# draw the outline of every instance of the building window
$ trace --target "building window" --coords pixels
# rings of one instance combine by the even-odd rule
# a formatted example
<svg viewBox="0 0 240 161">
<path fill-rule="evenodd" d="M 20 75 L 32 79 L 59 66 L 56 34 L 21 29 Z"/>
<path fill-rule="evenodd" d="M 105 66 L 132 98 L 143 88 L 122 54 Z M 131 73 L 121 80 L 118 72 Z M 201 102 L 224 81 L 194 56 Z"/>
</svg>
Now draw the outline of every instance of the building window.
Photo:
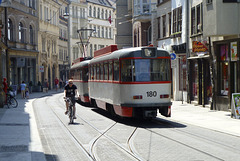
<svg viewBox="0 0 240 161">
<path fill-rule="evenodd" d="M 202 16 L 203 18 L 202 12 L 203 14 L 202 9 L 202 4 L 201 4 L 197 6 L 192 8 L 191 11 L 191 32 L 192 36 L 194 34 L 201 33 L 203 29 L 202 26 Z"/>
<path fill-rule="evenodd" d="M 30 24 L 29 29 L 30 33 L 29 37 L 30 35 L 30 44 L 32 44 L 33 46 L 34 42 L 34 33 L 33 28 Z"/>
<path fill-rule="evenodd" d="M 93 13 L 93 17 L 96 17 L 96 8 L 94 6 Z"/>
<path fill-rule="evenodd" d="M 219 63 L 220 67 L 220 89 L 221 95 L 226 95 L 227 97 L 229 89 L 228 88 L 228 81 L 229 83 L 228 76 L 228 45 L 220 45 L 220 65 Z"/>
<path fill-rule="evenodd" d="M 157 20 L 157 25 L 158 33 L 158 37 L 159 39 L 161 35 L 160 26 L 160 17 L 158 17 Z"/>
<path fill-rule="evenodd" d="M 170 37 L 171 33 L 171 12 L 169 13 L 168 14 L 169 20 L 168 18 L 169 22 L 168 25 L 168 29 L 169 31 L 168 32 Z"/>
<path fill-rule="evenodd" d="M 102 38 L 104 38 L 104 27 L 102 27 Z"/>
<path fill-rule="evenodd" d="M 111 29 L 110 27 L 109 29 L 109 38 L 111 39 L 112 38 Z"/>
<path fill-rule="evenodd" d="M 8 19 L 8 40 L 13 41 L 13 24 L 11 19 Z"/>
<path fill-rule="evenodd" d="M 109 18 L 107 16 L 107 10 L 105 10 L 105 19 Z"/>
<path fill-rule="evenodd" d="M 89 10 L 89 17 L 92 17 L 92 7 L 90 5 Z"/>
<path fill-rule="evenodd" d="M 104 9 L 102 9 L 101 14 L 101 18 L 104 19 Z"/>
<path fill-rule="evenodd" d="M 108 28 L 106 26 L 105 34 L 105 38 L 108 38 Z"/>
<path fill-rule="evenodd" d="M 100 18 L 100 8 L 98 8 L 97 14 L 97 18 L 101 19 Z"/>
<path fill-rule="evenodd" d="M 206 0 L 206 4 L 211 4 L 212 2 L 212 0 Z"/>
<path fill-rule="evenodd" d="M 97 29 L 98 37 L 100 37 L 100 27 L 99 25 Z"/>
<path fill-rule="evenodd" d="M 24 30 L 22 22 L 20 22 L 19 25 L 19 42 L 24 43 L 25 42 L 24 35 Z"/>
<path fill-rule="evenodd" d="M 162 24 L 163 34 L 162 32 L 163 35 L 161 36 L 166 37 L 166 15 L 163 15 L 162 18 Z"/>
<path fill-rule="evenodd" d="M 181 32 L 182 30 L 182 7 L 180 7 L 173 10 L 173 33 Z"/>
</svg>

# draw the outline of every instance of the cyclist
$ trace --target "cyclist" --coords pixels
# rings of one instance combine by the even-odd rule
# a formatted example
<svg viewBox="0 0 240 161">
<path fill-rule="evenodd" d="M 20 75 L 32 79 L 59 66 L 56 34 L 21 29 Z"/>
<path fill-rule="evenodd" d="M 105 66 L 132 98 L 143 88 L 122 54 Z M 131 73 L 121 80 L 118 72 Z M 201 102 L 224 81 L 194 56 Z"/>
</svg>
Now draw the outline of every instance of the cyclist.
<svg viewBox="0 0 240 161">
<path fill-rule="evenodd" d="M 75 112 L 76 114 L 75 101 L 76 103 L 75 99 L 75 96 L 79 97 L 77 96 L 79 96 L 76 85 L 73 84 L 73 80 L 71 79 L 67 82 L 69 83 L 65 86 L 64 93 L 64 98 L 68 97 L 69 98 L 70 98 L 73 104 L 74 118 L 75 119 L 76 119 Z M 70 103 L 66 101 L 66 110 L 65 114 L 68 114 L 69 109 L 67 108 L 69 108 L 68 104 Z"/>
</svg>

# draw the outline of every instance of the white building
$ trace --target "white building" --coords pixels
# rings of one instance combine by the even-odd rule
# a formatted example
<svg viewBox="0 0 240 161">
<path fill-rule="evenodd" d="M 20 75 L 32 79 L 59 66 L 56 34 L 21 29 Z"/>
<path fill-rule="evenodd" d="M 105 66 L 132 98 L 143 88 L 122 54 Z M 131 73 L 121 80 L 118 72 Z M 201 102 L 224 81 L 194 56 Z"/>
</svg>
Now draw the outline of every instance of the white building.
<svg viewBox="0 0 240 161">
<path fill-rule="evenodd" d="M 115 10 L 109 2 L 108 0 L 87 0 L 88 6 L 88 29 L 92 29 L 96 32 L 93 32 L 89 40 L 90 43 L 87 46 L 87 53 L 84 57 L 92 57 L 95 51 L 107 46 L 115 44 L 115 35 L 116 31 L 115 22 Z M 92 33 L 89 31 L 87 37 Z"/>
<path fill-rule="evenodd" d="M 70 0 L 69 9 L 69 22 L 68 20 L 69 26 L 68 25 L 69 32 L 69 53 L 70 65 L 71 65 L 73 60 L 75 59 L 83 56 L 82 48 L 81 48 L 79 32 L 78 32 L 80 29 L 87 28 L 87 4 L 86 0 Z M 87 37 L 83 38 L 86 39 L 86 38 Z"/>
</svg>

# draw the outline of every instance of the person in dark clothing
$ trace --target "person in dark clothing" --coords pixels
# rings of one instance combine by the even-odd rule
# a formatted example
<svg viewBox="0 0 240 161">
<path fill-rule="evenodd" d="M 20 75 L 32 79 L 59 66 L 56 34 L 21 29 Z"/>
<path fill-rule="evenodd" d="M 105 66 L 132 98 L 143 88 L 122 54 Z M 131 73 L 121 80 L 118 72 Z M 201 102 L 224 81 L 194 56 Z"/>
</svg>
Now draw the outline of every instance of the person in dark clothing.
<svg viewBox="0 0 240 161">
<path fill-rule="evenodd" d="M 68 97 L 69 98 L 70 98 L 73 104 L 73 109 L 74 113 L 73 111 L 74 115 L 74 119 L 76 119 L 75 112 L 76 114 L 75 101 L 76 103 L 75 98 L 76 97 L 78 97 L 79 96 L 76 85 L 73 84 L 73 80 L 70 79 L 68 82 L 69 83 L 65 86 L 64 93 L 64 98 Z M 66 100 L 66 110 L 65 114 L 68 114 L 69 108 L 68 110 L 69 106 L 68 108 L 68 103 Z"/>
</svg>

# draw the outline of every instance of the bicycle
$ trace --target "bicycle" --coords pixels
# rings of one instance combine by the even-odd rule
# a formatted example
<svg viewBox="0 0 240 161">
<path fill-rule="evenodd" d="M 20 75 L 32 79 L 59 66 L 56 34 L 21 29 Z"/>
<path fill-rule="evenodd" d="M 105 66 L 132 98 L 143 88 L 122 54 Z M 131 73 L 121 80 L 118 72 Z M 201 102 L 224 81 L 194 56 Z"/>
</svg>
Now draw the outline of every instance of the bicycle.
<svg viewBox="0 0 240 161">
<path fill-rule="evenodd" d="M 8 109 L 9 107 L 16 108 L 18 105 L 18 103 L 15 97 L 15 94 L 11 91 L 10 91 L 6 94 L 7 96 L 7 103 Z"/>
<path fill-rule="evenodd" d="M 65 98 L 64 98 L 66 102 L 68 102 L 69 109 L 68 107 L 69 111 L 68 113 L 69 119 L 69 124 L 74 124 L 74 117 L 73 104 L 71 100 L 72 99 L 67 97 Z"/>
</svg>

